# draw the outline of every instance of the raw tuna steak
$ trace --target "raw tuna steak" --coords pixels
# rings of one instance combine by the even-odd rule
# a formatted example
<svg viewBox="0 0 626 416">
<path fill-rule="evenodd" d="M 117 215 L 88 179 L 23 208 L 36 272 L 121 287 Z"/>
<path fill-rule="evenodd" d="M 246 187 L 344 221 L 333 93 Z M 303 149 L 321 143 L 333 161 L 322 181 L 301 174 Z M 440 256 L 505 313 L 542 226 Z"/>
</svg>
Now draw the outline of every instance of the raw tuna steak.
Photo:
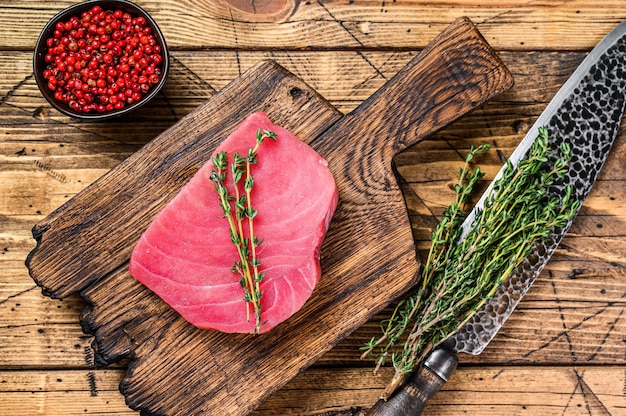
<svg viewBox="0 0 626 416">
<path fill-rule="evenodd" d="M 319 258 L 321 245 L 338 201 L 337 188 L 326 161 L 311 148 L 286 130 L 271 123 L 264 113 L 254 113 L 247 117 L 235 131 L 219 145 L 215 152 L 224 151 L 228 153 L 229 167 L 235 152 L 244 155 L 255 146 L 257 129 L 275 132 L 278 140 L 264 140 L 258 151 L 258 163 L 252 166 L 254 181 L 251 199 L 253 207 L 258 213 L 254 220 L 254 233 L 262 242 L 257 249 L 261 271 L 267 273 L 259 285 L 262 292 L 260 332 L 266 332 L 298 311 L 310 296 L 321 275 Z M 130 260 L 130 273 L 177 311 L 188 321 L 199 328 L 229 332 L 252 333 L 255 328 L 255 314 L 246 312 L 250 305 L 244 301 L 244 290 L 239 281 L 240 276 L 230 270 L 239 254 L 230 239 L 228 222 L 224 217 L 216 190 L 210 179 L 213 166 L 210 160 L 197 172 L 175 197 L 156 217 L 137 243 Z M 232 193 L 232 184 L 229 178 L 226 182 Z"/>
</svg>

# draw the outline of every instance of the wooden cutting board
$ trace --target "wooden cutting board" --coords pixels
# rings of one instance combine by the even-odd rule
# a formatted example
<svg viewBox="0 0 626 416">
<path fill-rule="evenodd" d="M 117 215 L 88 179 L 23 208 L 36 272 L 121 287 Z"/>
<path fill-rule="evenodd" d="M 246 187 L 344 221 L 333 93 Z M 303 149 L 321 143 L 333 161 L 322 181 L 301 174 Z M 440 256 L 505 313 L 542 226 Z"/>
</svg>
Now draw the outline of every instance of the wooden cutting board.
<svg viewBox="0 0 626 416">
<path fill-rule="evenodd" d="M 511 75 L 469 20 L 459 18 L 392 79 L 354 111 L 344 117 L 311 88 L 273 62 L 261 62 L 35 226 L 32 232 L 38 244 L 26 260 L 32 277 L 47 295 L 58 299 L 79 292 L 88 303 L 80 319 L 85 332 L 92 334 L 100 365 L 130 357 L 130 365 L 120 388 L 130 406 L 149 414 L 186 415 L 237 415 L 246 414 L 416 282 L 419 266 L 404 200 L 393 171 L 393 156 L 513 85 Z M 216 146 L 251 112 L 265 111 L 274 122 L 292 131 L 327 159 L 339 189 L 339 204 L 321 251 L 323 275 L 313 294 L 301 311 L 268 333 L 258 336 L 200 330 L 189 324 L 150 291 L 136 281 L 127 273 L 128 261 L 134 245 L 151 220 L 209 157 Z"/>
</svg>

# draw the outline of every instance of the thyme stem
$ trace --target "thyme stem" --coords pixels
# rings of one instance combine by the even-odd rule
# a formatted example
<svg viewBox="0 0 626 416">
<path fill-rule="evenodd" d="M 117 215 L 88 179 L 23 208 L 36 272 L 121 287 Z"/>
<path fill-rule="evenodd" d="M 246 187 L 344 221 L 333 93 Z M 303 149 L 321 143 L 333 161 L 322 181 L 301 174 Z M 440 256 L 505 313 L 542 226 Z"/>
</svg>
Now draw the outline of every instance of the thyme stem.
<svg viewBox="0 0 626 416">
<path fill-rule="evenodd" d="M 214 168 L 210 177 L 218 194 L 219 200 L 224 216 L 228 221 L 231 242 L 235 245 L 239 259 L 235 260 L 231 271 L 240 275 L 240 284 L 244 290 L 244 300 L 247 304 L 246 309 L 247 320 L 250 321 L 250 306 L 253 310 L 255 315 L 255 322 L 254 333 L 258 334 L 263 323 L 261 313 L 261 299 L 263 294 L 260 289 L 260 283 L 266 274 L 258 269 L 261 263 L 256 250 L 262 241 L 255 236 L 253 221 L 258 212 L 253 208 L 251 199 L 254 180 L 250 166 L 257 163 L 257 151 L 265 139 L 269 138 L 276 141 L 278 136 L 274 133 L 265 129 L 262 133 L 260 129 L 256 132 L 256 143 L 254 147 L 249 149 L 245 158 L 236 153 L 234 155 L 230 170 L 233 184 L 234 196 L 229 195 L 229 191 L 225 184 L 228 160 L 226 152 L 219 152 L 212 160 Z M 244 232 L 244 222 L 248 222 L 248 238 Z M 239 190 L 243 179 L 243 191 Z"/>
<path fill-rule="evenodd" d="M 381 323 L 382 335 L 379 339 L 373 338 L 363 348 L 363 358 L 377 352 L 376 371 L 390 356 L 396 373 L 384 393 L 387 398 L 402 382 L 403 378 L 422 362 L 431 351 L 455 333 L 493 296 L 504 280 L 512 274 L 532 251 L 534 245 L 548 238 L 554 229 L 566 226 L 573 218 L 581 202 L 571 198 L 572 188 L 566 186 L 564 195 L 557 197 L 549 194 L 549 188 L 568 171 L 567 164 L 571 158 L 569 145 L 562 145 L 560 149 L 550 150 L 547 129 L 540 127 L 538 136 L 526 156 L 515 168 L 508 162 L 501 178 L 495 182 L 483 208 L 478 213 L 464 239 L 459 242 L 464 208 L 475 185 L 484 174 L 477 168 L 471 171 L 470 164 L 475 156 L 489 149 L 486 145 L 471 149 L 459 174 L 459 181 L 455 188 L 455 200 L 444 212 L 441 220 L 431 235 L 431 245 L 422 272 L 422 284 L 400 301 L 389 319 Z"/>
</svg>

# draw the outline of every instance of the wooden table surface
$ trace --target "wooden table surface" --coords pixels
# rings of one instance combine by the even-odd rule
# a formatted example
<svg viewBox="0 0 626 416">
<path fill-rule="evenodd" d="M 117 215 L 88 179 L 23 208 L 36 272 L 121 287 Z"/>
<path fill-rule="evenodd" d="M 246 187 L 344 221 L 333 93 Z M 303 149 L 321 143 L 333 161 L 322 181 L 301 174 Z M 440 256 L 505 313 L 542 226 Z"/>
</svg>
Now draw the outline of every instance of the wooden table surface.
<svg viewBox="0 0 626 416">
<path fill-rule="evenodd" d="M 166 36 L 171 52 L 172 73 L 156 105 L 139 110 L 130 117 L 104 122 L 79 122 L 59 114 L 40 96 L 32 72 L 32 51 L 39 32 L 50 17 L 73 1 L 0 0 L 0 291 L 0 415 L 132 415 L 117 387 L 126 370 L 126 361 L 101 369 L 94 359 L 90 335 L 82 333 L 79 321 L 84 302 L 77 294 L 58 301 L 44 296 L 30 277 L 23 261 L 36 244 L 31 235 L 32 226 L 261 60 L 271 58 L 309 84 L 345 115 L 376 91 L 458 16 L 469 16 L 514 75 L 514 87 L 433 136 L 395 157 L 419 251 L 423 251 L 437 215 L 450 201 L 457 160 L 450 149 L 467 147 L 469 143 L 491 142 L 498 156 L 507 157 L 551 98 L 594 45 L 626 16 L 626 4 L 621 0 L 594 2 L 580 0 L 531 2 L 514 0 L 483 2 L 468 0 L 371 2 L 358 0 L 324 1 L 283 0 L 256 2 L 233 0 L 149 0 L 136 2 L 151 13 Z M 426 408 L 426 415 L 626 415 L 626 131 L 620 134 L 600 178 L 562 245 L 527 296 L 481 356 L 461 356 L 459 369 Z M 359 360 L 359 347 L 378 332 L 379 315 L 351 335 L 253 411 L 253 415 L 298 415 L 353 414 L 372 405 L 391 376 L 389 367 L 374 375 L 372 362 Z M 487 179 L 494 176 L 498 165 L 486 163 Z"/>
</svg>

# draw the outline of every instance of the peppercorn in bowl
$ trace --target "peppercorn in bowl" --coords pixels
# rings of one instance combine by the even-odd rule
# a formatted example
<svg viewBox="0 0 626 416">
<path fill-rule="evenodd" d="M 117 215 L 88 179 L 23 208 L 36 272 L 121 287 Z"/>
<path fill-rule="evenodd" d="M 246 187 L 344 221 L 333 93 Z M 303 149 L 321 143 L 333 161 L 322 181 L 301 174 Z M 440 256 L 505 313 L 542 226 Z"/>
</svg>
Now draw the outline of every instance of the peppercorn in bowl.
<svg viewBox="0 0 626 416">
<path fill-rule="evenodd" d="M 125 114 L 145 104 L 157 94 L 165 83 L 169 69 L 169 56 L 165 40 L 156 23 L 148 13 L 135 4 L 125 0 L 90 0 L 72 6 L 60 12 L 49 21 L 42 31 L 36 44 L 33 60 L 34 75 L 39 89 L 50 104 L 64 114 L 81 119 L 103 119 Z"/>
</svg>

